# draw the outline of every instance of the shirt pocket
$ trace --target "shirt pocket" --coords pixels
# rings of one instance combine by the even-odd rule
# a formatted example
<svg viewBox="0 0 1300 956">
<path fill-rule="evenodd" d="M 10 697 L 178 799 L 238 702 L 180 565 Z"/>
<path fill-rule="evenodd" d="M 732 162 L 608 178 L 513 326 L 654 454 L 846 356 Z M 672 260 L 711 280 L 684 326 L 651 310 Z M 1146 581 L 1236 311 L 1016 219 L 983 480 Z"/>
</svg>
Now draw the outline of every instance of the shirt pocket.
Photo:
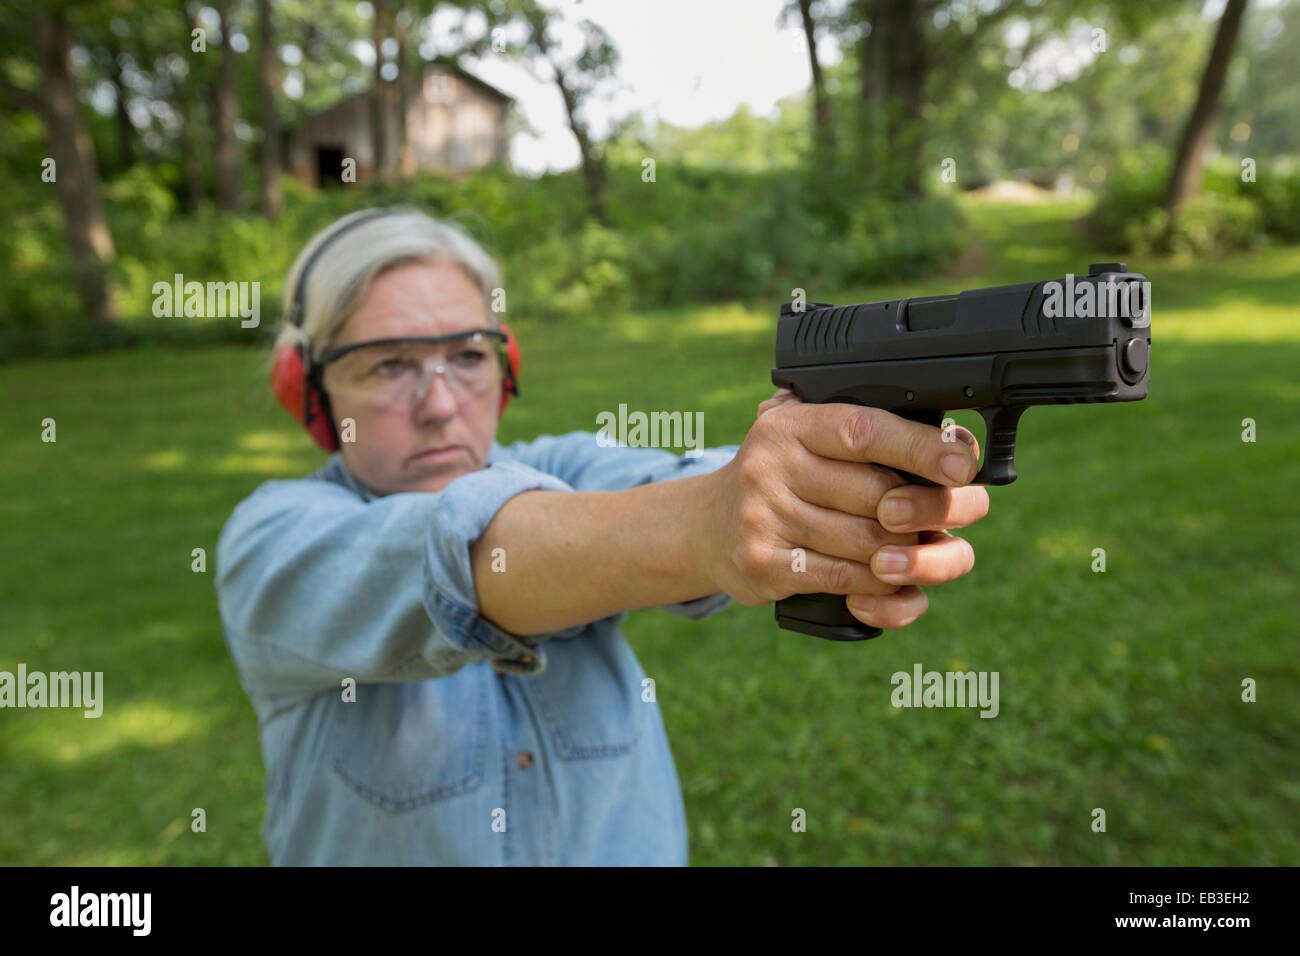
<svg viewBox="0 0 1300 956">
<path fill-rule="evenodd" d="M 329 763 L 333 772 L 363 799 L 388 812 L 402 812 L 479 789 L 486 767 L 489 726 L 489 694 L 490 670 L 486 661 L 464 667 L 453 674 L 427 681 L 357 685 L 355 701 L 334 703 L 329 735 Z"/>
<path fill-rule="evenodd" d="M 547 644 L 545 671 L 521 680 L 548 730 L 559 758 L 568 761 L 622 756 L 632 751 L 643 730 L 643 708 L 655 705 L 641 701 L 643 672 L 633 654 L 619 634 L 602 634 L 594 630 L 581 639 Z"/>
</svg>

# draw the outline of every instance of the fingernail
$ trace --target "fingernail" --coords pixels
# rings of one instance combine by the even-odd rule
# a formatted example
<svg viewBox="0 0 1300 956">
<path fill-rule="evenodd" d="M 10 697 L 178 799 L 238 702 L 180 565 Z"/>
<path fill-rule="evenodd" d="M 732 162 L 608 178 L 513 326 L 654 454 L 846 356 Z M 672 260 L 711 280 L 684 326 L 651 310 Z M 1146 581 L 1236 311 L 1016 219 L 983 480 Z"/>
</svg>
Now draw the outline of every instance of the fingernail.
<svg viewBox="0 0 1300 956">
<path fill-rule="evenodd" d="M 900 550 L 888 548 L 882 548 L 876 554 L 872 563 L 878 573 L 895 573 L 904 570 L 907 565 L 907 558 Z"/>
<path fill-rule="evenodd" d="M 942 472 L 952 480 L 961 484 L 965 484 L 971 475 L 971 458 L 966 455 L 951 454 L 943 457 L 940 464 Z"/>
<path fill-rule="evenodd" d="M 866 596 L 852 598 L 850 603 L 853 609 L 865 614 L 870 614 L 874 612 L 878 603 L 874 597 Z"/>
<path fill-rule="evenodd" d="M 882 517 L 889 525 L 900 526 L 908 524 L 913 520 L 915 513 L 915 507 L 909 499 L 898 497 L 888 499 L 882 503 Z"/>
<path fill-rule="evenodd" d="M 973 434 L 964 429 L 954 429 L 957 438 L 972 448 L 975 440 Z"/>
</svg>

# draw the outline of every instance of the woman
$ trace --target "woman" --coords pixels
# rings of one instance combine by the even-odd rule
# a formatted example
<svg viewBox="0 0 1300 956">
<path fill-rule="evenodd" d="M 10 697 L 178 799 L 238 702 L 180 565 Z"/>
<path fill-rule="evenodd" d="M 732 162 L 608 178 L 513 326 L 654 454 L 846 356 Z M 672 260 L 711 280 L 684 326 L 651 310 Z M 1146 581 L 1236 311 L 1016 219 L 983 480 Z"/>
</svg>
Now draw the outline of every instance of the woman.
<svg viewBox="0 0 1300 956">
<path fill-rule="evenodd" d="M 803 404 L 786 392 L 764 402 L 743 445 L 708 449 L 693 459 L 654 449 L 603 447 L 585 430 L 501 446 L 493 438 L 518 370 L 518 351 L 490 304 L 501 280 L 492 259 L 462 231 L 410 210 L 371 210 L 346 217 L 311 240 L 291 269 L 275 363 L 276 394 L 332 456 L 321 470 L 303 479 L 265 482 L 237 506 L 219 538 L 217 585 L 226 641 L 258 716 L 267 778 L 263 836 L 274 864 L 686 864 L 687 834 L 681 791 L 660 714 L 642 669 L 618 628 L 628 609 L 655 606 L 695 619 L 720 611 L 731 599 L 755 606 L 799 592 L 845 593 L 860 620 L 890 629 L 905 626 L 927 609 L 920 585 L 955 580 L 974 565 L 969 543 L 934 530 L 966 526 L 987 513 L 988 494 L 970 481 L 979 456 L 972 436 L 945 443 L 937 430 L 865 407 Z M 910 486 L 880 464 L 900 468 L 949 487 Z M 795 547 L 806 552 L 806 570 L 793 571 Z"/>
</svg>

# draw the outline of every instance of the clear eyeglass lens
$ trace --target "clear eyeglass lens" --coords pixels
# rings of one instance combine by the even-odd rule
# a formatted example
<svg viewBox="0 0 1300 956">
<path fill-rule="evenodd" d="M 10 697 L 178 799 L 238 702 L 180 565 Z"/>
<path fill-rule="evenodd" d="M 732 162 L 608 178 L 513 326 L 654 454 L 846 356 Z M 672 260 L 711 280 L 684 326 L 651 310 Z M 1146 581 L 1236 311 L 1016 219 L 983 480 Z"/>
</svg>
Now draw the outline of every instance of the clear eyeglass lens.
<svg viewBox="0 0 1300 956">
<path fill-rule="evenodd" d="M 500 371 L 493 338 L 477 334 L 438 343 L 407 342 L 366 346 L 349 353 L 325 368 L 325 387 L 380 403 L 400 403 L 416 397 L 423 385 L 426 393 L 440 364 L 450 385 L 462 394 L 477 395 L 498 383 Z"/>
</svg>

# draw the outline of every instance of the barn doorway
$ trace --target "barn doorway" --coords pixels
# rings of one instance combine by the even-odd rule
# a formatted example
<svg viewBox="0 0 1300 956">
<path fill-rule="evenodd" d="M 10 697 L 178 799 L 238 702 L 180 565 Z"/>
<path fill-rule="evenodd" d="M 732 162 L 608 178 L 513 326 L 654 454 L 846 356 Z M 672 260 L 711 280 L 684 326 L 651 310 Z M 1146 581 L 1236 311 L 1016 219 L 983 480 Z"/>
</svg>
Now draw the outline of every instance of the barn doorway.
<svg viewBox="0 0 1300 956">
<path fill-rule="evenodd" d="M 316 147 L 316 159 L 318 179 L 317 185 L 321 188 L 342 187 L 342 177 L 342 170 L 344 154 L 342 147 Z"/>
</svg>

